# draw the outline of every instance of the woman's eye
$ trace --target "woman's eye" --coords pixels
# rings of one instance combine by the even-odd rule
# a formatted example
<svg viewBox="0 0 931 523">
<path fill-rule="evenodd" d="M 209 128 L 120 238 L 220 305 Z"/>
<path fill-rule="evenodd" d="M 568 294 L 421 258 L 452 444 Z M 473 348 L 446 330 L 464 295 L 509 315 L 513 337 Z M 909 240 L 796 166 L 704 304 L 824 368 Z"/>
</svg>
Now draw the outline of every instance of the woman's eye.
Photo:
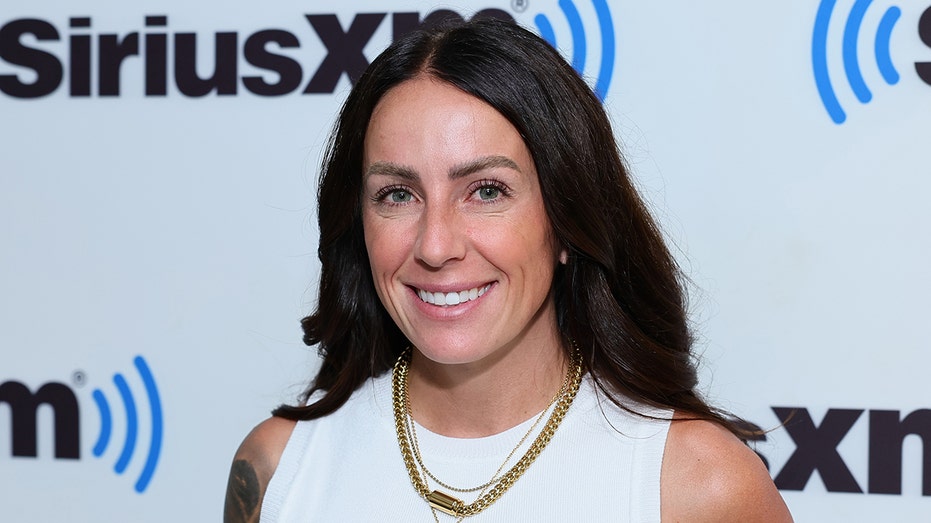
<svg viewBox="0 0 931 523">
<path fill-rule="evenodd" d="M 478 189 L 477 194 L 480 199 L 485 201 L 492 200 L 497 198 L 501 195 L 501 191 L 499 188 L 492 186 L 485 186 Z"/>
<path fill-rule="evenodd" d="M 408 191 L 400 189 L 392 190 L 388 196 L 392 204 L 393 203 L 409 203 L 412 199 L 412 194 Z"/>
<path fill-rule="evenodd" d="M 371 198 L 374 203 L 380 205 L 405 205 L 414 201 L 414 195 L 412 191 L 400 185 L 393 185 L 380 188 Z"/>
</svg>

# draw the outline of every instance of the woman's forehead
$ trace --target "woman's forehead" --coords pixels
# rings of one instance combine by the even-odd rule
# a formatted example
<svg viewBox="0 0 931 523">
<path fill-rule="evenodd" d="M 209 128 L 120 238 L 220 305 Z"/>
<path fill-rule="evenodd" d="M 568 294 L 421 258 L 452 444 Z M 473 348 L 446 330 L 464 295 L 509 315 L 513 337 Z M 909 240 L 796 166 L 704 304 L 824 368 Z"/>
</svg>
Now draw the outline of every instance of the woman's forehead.
<svg viewBox="0 0 931 523">
<path fill-rule="evenodd" d="M 448 83 L 429 77 L 419 77 L 404 82 L 388 91 L 376 107 L 367 128 L 364 146 L 364 164 L 366 169 L 375 162 L 386 162 L 403 166 L 429 159 L 456 164 L 474 163 L 478 158 L 495 157 L 509 158 L 518 165 L 530 162 L 529 152 L 521 136 L 508 119 L 484 101 Z"/>
</svg>

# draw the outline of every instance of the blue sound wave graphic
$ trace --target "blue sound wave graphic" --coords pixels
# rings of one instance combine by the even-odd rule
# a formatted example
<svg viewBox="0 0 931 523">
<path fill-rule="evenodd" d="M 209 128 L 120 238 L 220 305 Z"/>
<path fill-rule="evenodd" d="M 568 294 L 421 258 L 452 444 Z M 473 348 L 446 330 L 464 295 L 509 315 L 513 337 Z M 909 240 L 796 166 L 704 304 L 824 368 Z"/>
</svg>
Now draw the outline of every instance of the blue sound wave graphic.
<svg viewBox="0 0 931 523">
<path fill-rule="evenodd" d="M 151 428 L 152 432 L 148 453 L 141 473 L 135 485 L 135 490 L 140 493 L 145 491 L 151 480 L 157 465 L 161 450 L 163 431 L 163 417 L 158 389 L 150 369 L 142 356 L 137 356 L 134 360 L 134 364 L 144 385 L 152 418 Z M 124 406 L 127 423 L 127 434 L 122 448 L 114 468 L 116 474 L 123 474 L 128 466 L 134 453 L 138 434 L 138 416 L 135 399 L 123 375 L 116 372 L 113 380 Z M 93 454 L 99 458 L 104 454 L 110 441 L 112 432 L 112 413 L 108 402 L 101 389 L 95 389 L 92 395 L 101 415 L 101 429 L 96 443 L 93 448 Z"/>
<path fill-rule="evenodd" d="M 598 20 L 601 37 L 601 62 L 594 90 L 599 99 L 603 101 L 606 95 L 612 79 L 615 59 L 615 37 L 613 23 L 608 5 L 606 0 L 592 0 Z M 586 64 L 587 46 L 586 32 L 581 15 L 572 0 L 560 0 L 558 5 L 569 23 L 572 42 L 572 54 L 571 63 L 573 68 L 583 75 Z M 533 20 L 542 38 L 555 48 L 557 47 L 557 39 L 552 25 L 547 17 L 539 13 Z"/>
<path fill-rule="evenodd" d="M 812 38 L 812 64 L 816 86 L 825 109 L 836 124 L 842 124 L 846 119 L 846 114 L 839 102 L 831 82 L 828 71 L 827 52 L 828 28 L 834 9 L 836 0 L 822 0 L 817 11 Z M 842 55 L 845 75 L 854 94 L 861 103 L 869 103 L 872 99 L 872 93 L 864 80 L 860 66 L 857 48 L 863 19 L 873 0 L 856 0 L 845 23 L 842 44 Z M 888 8 L 882 17 L 875 35 L 873 49 L 878 69 L 885 82 L 890 85 L 898 83 L 900 77 L 892 62 L 890 51 L 891 33 L 902 12 L 896 5 Z"/>
</svg>

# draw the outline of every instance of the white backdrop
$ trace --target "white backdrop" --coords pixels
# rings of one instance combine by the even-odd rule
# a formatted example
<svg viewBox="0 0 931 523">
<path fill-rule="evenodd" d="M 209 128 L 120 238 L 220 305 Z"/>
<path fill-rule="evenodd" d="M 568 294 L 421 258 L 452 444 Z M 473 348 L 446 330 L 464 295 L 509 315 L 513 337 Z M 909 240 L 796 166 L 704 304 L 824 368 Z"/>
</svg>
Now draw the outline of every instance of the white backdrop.
<svg viewBox="0 0 931 523">
<path fill-rule="evenodd" d="M 329 51 L 305 15 L 336 15 L 346 33 L 359 14 L 386 13 L 363 50 L 369 61 L 391 40 L 393 13 L 433 13 L 436 2 L 353 2 L 339 9 L 292 1 L 196 5 L 176 0 L 155 0 L 136 5 L 90 0 L 78 3 L 9 1 L 0 18 L 0 318 L 0 520 L 14 522 L 220 521 L 229 462 L 241 438 L 276 405 L 293 399 L 314 371 L 316 354 L 301 344 L 298 319 L 312 310 L 317 274 L 314 191 L 321 146 L 350 83 L 345 73 L 331 92 L 301 95 Z M 544 15 L 567 58 L 584 29 L 586 77 L 609 84 L 606 101 L 634 174 L 694 283 L 692 300 L 706 395 L 713 401 L 769 429 L 781 423 L 772 408 L 797 408 L 793 426 L 775 429 L 759 446 L 798 521 L 928 520 L 931 507 L 931 419 L 924 320 L 930 311 L 928 138 L 931 134 L 931 89 L 914 65 L 931 58 L 931 0 L 739 2 L 636 2 L 589 0 L 483 0 L 445 6 L 465 15 L 487 8 L 501 9 L 532 29 Z M 212 75 L 216 33 L 236 33 L 234 95 L 186 96 L 175 83 L 175 34 L 196 34 L 198 74 Z M 269 84 L 279 83 L 278 74 L 252 66 L 243 49 L 251 35 L 271 28 L 291 33 L 297 45 L 265 47 L 299 65 L 301 82 L 277 97 L 252 94 L 242 77 L 260 76 Z M 168 34 L 165 96 L 147 96 L 145 77 L 160 34 Z M 77 406 L 37 406 L 37 434 L 31 435 L 29 397 L 16 399 L 14 390 L 35 392 L 50 382 L 58 400 L 74 397 Z M 829 80 L 846 120 L 835 124 L 815 83 L 816 69 Z M 78 458 L 55 458 L 55 434 L 77 445 Z M 857 100 L 855 61 L 873 97 L 867 104 Z M 116 50 L 129 52 L 120 69 L 119 95 L 111 94 Z M 899 80 L 891 84 L 880 70 L 885 45 Z M 107 419 L 94 392 L 110 406 L 109 442 L 101 442 Z M 134 359 L 139 355 L 154 378 L 148 389 Z M 81 61 L 83 41 L 91 41 L 89 68 Z M 53 423 L 54 415 L 77 411 L 76 420 Z M 613 50 L 612 75 L 603 71 Z M 136 424 L 124 405 L 135 405 Z M 581 23 L 570 24 L 572 5 Z"/>
</svg>

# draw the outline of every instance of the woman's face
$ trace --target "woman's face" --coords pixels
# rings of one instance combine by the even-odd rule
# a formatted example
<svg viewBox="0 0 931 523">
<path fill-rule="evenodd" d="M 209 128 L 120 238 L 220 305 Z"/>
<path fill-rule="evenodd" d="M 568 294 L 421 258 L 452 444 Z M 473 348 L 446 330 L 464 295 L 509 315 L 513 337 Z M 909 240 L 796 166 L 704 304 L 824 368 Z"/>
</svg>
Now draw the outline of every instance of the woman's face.
<svg viewBox="0 0 931 523">
<path fill-rule="evenodd" d="M 424 355 L 436 363 L 475 363 L 501 350 L 512 350 L 527 344 L 552 344 L 556 330 L 555 310 L 550 288 L 558 255 L 532 158 L 517 130 L 490 105 L 445 83 L 427 77 L 407 81 L 390 90 L 375 108 L 367 130 L 364 152 L 363 219 L 365 241 L 376 288 L 382 303 L 401 330 Z"/>
</svg>

